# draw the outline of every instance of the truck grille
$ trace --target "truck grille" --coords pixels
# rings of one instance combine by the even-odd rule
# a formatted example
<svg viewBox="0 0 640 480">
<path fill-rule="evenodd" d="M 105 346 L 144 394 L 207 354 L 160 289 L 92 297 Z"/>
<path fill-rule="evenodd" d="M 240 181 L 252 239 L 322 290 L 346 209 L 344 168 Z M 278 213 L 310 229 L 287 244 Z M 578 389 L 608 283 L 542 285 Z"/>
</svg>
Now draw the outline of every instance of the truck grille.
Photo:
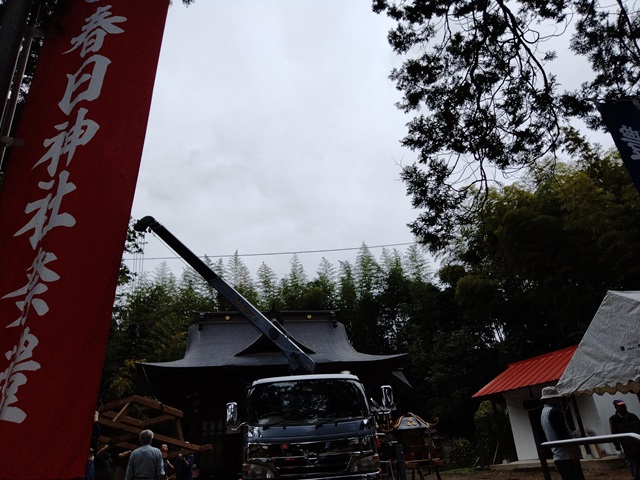
<svg viewBox="0 0 640 480">
<path fill-rule="evenodd" d="M 345 475 L 350 475 L 350 463 L 354 457 L 373 455 L 375 447 L 371 436 L 363 436 L 324 441 L 281 443 L 254 443 L 249 446 L 247 460 L 268 465 L 277 471 L 277 476 L 284 478 L 301 479 L 312 477 L 325 477 Z"/>
<path fill-rule="evenodd" d="M 274 458 L 274 465 L 281 476 L 301 476 L 323 474 L 336 474 L 346 472 L 350 459 L 350 453 L 337 453 L 335 454 L 323 454 L 317 455 L 311 454 L 299 457 L 288 457 Z"/>
</svg>

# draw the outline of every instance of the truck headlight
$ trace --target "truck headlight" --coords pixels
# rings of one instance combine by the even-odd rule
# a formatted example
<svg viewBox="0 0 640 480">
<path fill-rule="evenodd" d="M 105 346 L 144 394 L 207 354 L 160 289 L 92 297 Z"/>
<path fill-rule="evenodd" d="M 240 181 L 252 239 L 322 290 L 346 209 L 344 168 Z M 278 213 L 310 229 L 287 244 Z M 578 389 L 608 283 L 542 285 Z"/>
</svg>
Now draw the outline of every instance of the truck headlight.
<svg viewBox="0 0 640 480">
<path fill-rule="evenodd" d="M 372 455 L 364 456 L 356 459 L 351 463 L 350 470 L 353 472 L 371 472 L 379 470 L 379 457 L 376 453 Z"/>
<path fill-rule="evenodd" d="M 267 465 L 259 464 L 243 464 L 243 479 L 257 479 L 274 478 L 273 471 Z"/>
</svg>

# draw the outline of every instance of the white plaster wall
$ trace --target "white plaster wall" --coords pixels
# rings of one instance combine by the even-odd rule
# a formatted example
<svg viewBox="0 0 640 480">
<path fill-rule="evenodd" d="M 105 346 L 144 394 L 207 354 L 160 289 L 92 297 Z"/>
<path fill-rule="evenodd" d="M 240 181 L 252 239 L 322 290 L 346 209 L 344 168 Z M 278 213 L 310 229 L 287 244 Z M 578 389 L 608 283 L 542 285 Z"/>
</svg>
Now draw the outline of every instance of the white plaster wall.
<svg viewBox="0 0 640 480">
<path fill-rule="evenodd" d="M 526 460 L 539 459 L 528 412 L 523 406 L 523 402 L 536 398 L 541 398 L 541 386 L 534 386 L 502 393 L 506 402 L 518 460 Z M 610 434 L 608 418 L 615 413 L 612 402 L 616 398 L 623 399 L 627 404 L 629 411 L 640 416 L 640 402 L 637 395 L 631 393 L 627 394 L 582 396 L 576 396 L 576 401 L 583 425 L 588 435 L 590 431 L 595 435 L 606 435 Z M 611 443 L 598 445 L 598 449 L 606 455 L 614 455 L 615 451 Z"/>
<path fill-rule="evenodd" d="M 520 389 L 515 391 L 505 392 L 503 395 L 506 401 L 511 425 L 511 429 L 516 449 L 518 460 L 538 459 L 537 450 L 532 430 L 528 411 L 523 408 L 523 402 L 531 399 L 529 389 Z"/>
<path fill-rule="evenodd" d="M 612 395 L 608 394 L 588 396 L 577 396 L 576 401 L 582 417 L 584 427 L 588 434 L 592 431 L 594 435 L 607 435 L 611 433 L 609 427 L 608 418 L 615 413 L 615 411 L 612 403 L 614 399 L 620 399 L 624 400 L 629 411 L 640 416 L 640 402 L 636 394 L 631 393 L 629 394 L 618 394 Z M 612 443 L 598 444 L 599 451 L 604 451 L 604 455 L 612 455 L 616 453 Z"/>
</svg>

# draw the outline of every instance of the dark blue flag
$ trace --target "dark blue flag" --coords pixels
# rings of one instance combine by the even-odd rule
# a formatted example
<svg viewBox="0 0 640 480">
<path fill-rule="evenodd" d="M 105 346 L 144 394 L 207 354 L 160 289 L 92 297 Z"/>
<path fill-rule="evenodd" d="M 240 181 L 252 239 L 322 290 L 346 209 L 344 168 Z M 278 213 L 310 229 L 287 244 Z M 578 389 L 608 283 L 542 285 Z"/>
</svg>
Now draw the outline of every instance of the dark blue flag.
<svg viewBox="0 0 640 480">
<path fill-rule="evenodd" d="M 622 159 L 632 178 L 637 190 L 640 192 L 640 99 L 632 99 L 605 103 L 596 103 L 597 107 L 608 130 L 612 136 L 616 146 L 621 155 Z"/>
</svg>

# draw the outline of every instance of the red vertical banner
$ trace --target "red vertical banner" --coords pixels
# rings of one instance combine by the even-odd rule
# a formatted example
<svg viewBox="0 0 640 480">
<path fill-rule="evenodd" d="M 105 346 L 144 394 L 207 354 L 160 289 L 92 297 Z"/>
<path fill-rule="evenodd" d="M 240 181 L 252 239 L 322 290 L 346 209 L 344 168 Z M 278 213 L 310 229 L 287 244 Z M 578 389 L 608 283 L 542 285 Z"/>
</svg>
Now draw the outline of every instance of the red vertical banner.
<svg viewBox="0 0 640 480">
<path fill-rule="evenodd" d="M 61 21 L 62 33 L 45 40 L 17 136 L 25 141 L 12 152 L 0 198 L 0 479 L 66 479 L 84 476 L 118 273 L 137 178 L 163 31 L 169 0 L 73 0 Z"/>
</svg>

